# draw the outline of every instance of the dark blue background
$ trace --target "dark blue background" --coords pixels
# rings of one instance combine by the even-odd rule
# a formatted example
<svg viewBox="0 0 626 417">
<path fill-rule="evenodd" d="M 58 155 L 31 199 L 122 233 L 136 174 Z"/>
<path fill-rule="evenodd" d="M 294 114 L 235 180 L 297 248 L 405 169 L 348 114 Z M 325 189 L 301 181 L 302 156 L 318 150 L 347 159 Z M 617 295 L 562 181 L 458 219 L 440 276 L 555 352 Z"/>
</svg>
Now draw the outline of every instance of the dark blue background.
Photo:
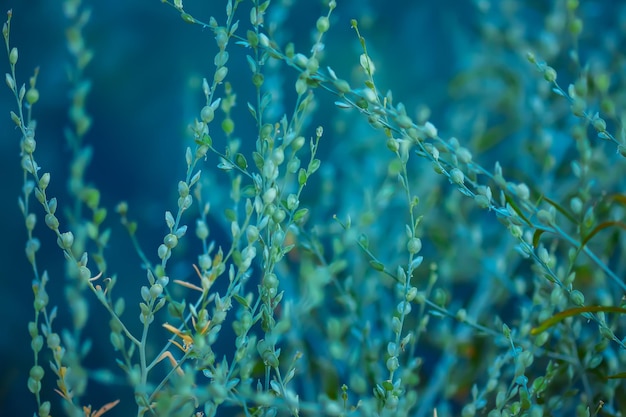
<svg viewBox="0 0 626 417">
<path fill-rule="evenodd" d="M 103 205 L 110 209 L 107 223 L 113 230 L 112 243 L 107 252 L 110 270 L 119 274 L 118 294 L 127 294 L 128 314 L 134 314 L 138 287 L 145 282 L 145 273 L 112 209 L 119 201 L 128 200 L 132 217 L 139 220 L 139 238 L 151 259 L 155 260 L 156 249 L 166 231 L 163 219 L 164 210 L 175 210 L 177 182 L 184 178 L 184 148 L 191 143 L 185 129 L 204 103 L 196 81 L 212 76 L 215 45 L 211 32 L 183 22 L 173 9 L 155 1 L 93 1 L 92 21 L 85 30 L 87 44 L 96 53 L 86 72 L 94 84 L 86 106 L 94 121 L 86 140 L 94 149 L 94 158 L 86 177 L 101 189 Z M 448 84 L 454 74 L 470 65 L 464 53 L 480 42 L 475 11 L 469 1 L 339 0 L 327 39 L 327 56 L 322 65 L 330 65 L 343 78 L 351 79 L 361 51 L 350 24 L 350 18 L 358 18 L 378 70 L 378 84 L 394 90 L 394 97 L 410 108 L 426 103 L 433 111 L 432 122 L 445 127 L 451 105 Z M 35 400 L 26 388 L 27 373 L 33 361 L 25 324 L 33 317 L 30 267 L 24 258 L 25 229 L 17 205 L 22 179 L 19 155 L 19 132 L 13 128 L 7 113 L 16 106 L 5 86 L 0 89 L 0 171 L 3 181 L 0 196 L 0 253 L 2 264 L 0 286 L 0 415 L 31 415 Z M 12 46 L 19 47 L 18 83 L 26 82 L 35 66 L 41 67 L 38 85 L 41 97 L 33 115 L 38 121 L 36 157 L 44 172 L 53 173 L 49 194 L 58 197 L 60 205 L 66 200 L 67 165 L 71 154 L 63 138 L 68 106 L 64 20 L 59 2 L 28 0 L 3 0 L 1 10 L 13 8 Z M 63 259 L 50 232 L 44 228 L 40 207 L 32 206 L 40 220 L 36 232 L 44 247 L 37 256 L 41 268 L 49 270 L 52 277 L 49 290 L 54 303 L 63 303 Z M 319 0 L 299 0 L 289 16 L 283 34 L 307 54 L 312 29 L 323 10 Z M 334 145 L 347 138 L 331 127 L 340 121 L 331 96 L 319 93 L 321 105 L 315 123 L 327 126 L 320 156 L 333 155 Z M 95 342 L 91 357 L 97 367 L 100 358 L 112 361 L 107 327 L 99 327 L 107 318 L 101 307 L 92 302 L 89 335 Z M 223 13 L 222 1 L 201 2 L 220 5 L 213 11 L 188 0 L 185 4 L 191 13 L 206 20 L 212 12 L 221 20 Z M 243 76 L 248 86 L 249 72 L 243 60 L 233 57 L 229 77 L 233 84 Z M 115 387 L 99 387 L 97 396 L 87 397 L 94 406 L 120 395 Z M 173 259 L 173 268 L 183 276 L 192 276 L 191 259 Z M 106 416 L 120 416 L 134 408 L 132 397 L 124 397 L 123 403 Z M 542 25 L 541 2 L 527 1 L 536 14 L 529 16 L 531 25 Z M 254 128 L 238 122 L 236 135 L 249 138 Z M 217 219 L 212 225 L 213 239 L 227 240 Z M 239 112 L 245 108 L 246 91 L 237 89 Z M 204 169 L 216 166 L 216 160 L 210 157 Z M 9 70 L 7 59 L 0 59 L 4 73 Z M 292 79 L 287 79 L 285 89 L 293 89 Z M 228 192 L 227 184 L 219 191 Z"/>
</svg>

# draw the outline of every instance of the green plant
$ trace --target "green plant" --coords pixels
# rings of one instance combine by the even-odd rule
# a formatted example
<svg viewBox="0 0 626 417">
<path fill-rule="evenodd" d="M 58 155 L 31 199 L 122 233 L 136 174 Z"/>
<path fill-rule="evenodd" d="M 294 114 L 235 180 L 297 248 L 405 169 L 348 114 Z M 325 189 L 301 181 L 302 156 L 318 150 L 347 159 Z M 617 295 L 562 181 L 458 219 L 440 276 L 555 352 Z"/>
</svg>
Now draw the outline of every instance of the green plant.
<svg viewBox="0 0 626 417">
<path fill-rule="evenodd" d="M 313 37 L 304 54 L 281 33 L 280 16 L 298 5 L 224 0 L 225 11 L 205 19 L 185 8 L 181 0 L 162 2 L 215 41 L 212 73 L 199 84 L 203 102 L 189 126 L 191 142 L 184 152 L 185 171 L 176 188 L 176 203 L 163 210 L 165 226 L 160 242 L 147 249 L 140 239 L 141 225 L 130 203 L 118 203 L 116 210 L 146 273 L 132 314 L 128 296 L 115 293 L 118 279 L 106 257 L 112 234 L 99 189 L 85 179 L 91 156 L 87 143 L 93 121 L 85 106 L 89 90 L 87 67 L 93 56 L 83 32 L 91 17 L 80 0 L 66 0 L 63 7 L 68 21 L 67 41 L 72 58 L 70 128 L 65 133 L 72 152 L 68 205 L 50 194 L 51 177 L 38 152 L 33 111 L 39 99 L 37 69 L 26 86 L 17 77 L 18 51 L 10 41 L 12 12 L 3 28 L 10 70 L 5 79 L 18 104 L 10 116 L 19 131 L 24 184 L 20 204 L 27 231 L 26 255 L 34 273 L 34 318 L 28 325 L 34 357 L 27 388 L 35 395 L 39 417 L 49 416 L 52 404 L 41 383 L 51 369 L 65 414 L 98 416 L 123 407 L 113 397 L 95 412 L 82 401 L 88 389 L 88 339 L 84 334 L 93 300 L 108 313 L 110 342 L 116 353 L 116 369 L 94 376 L 103 384 L 123 375 L 134 394 L 137 415 L 216 415 L 221 411 L 246 415 L 457 415 L 469 416 L 618 415 L 625 409 L 623 315 L 624 194 L 621 177 L 625 144 L 619 107 L 624 84 L 621 74 L 609 75 L 624 59 L 608 53 L 587 61 L 581 4 L 567 0 L 539 10 L 548 14 L 545 25 L 529 22 L 544 38 L 511 31 L 521 20 L 510 2 L 477 4 L 482 43 L 467 56 L 478 61 L 449 82 L 457 108 L 445 134 L 439 131 L 428 108 L 415 111 L 381 88 L 375 57 L 356 19 L 350 22 L 357 48 L 355 74 L 342 76 L 325 57 L 337 3 L 331 0 L 311 22 Z M 73 322 L 60 330 L 46 287 L 51 279 L 39 263 L 41 243 L 34 230 L 42 214 L 66 262 L 65 295 Z M 332 95 L 337 119 L 352 127 L 343 131 L 326 119 L 317 127 L 316 110 Z M 194 275 L 182 277 L 172 263 L 186 250 L 193 252 Z M 230 233 L 229 242 L 216 242 L 208 226 L 214 215 Z M 247 64 L 247 79 L 232 75 L 238 61 Z M 335 151 L 323 148 L 329 131 L 337 144 Z M 289 84 L 283 99 L 273 78 Z M 221 343 L 232 347 L 226 356 L 215 354 Z M 564 75 L 573 78 L 567 89 L 556 81 Z M 479 95 L 481 106 L 461 107 Z"/>
</svg>

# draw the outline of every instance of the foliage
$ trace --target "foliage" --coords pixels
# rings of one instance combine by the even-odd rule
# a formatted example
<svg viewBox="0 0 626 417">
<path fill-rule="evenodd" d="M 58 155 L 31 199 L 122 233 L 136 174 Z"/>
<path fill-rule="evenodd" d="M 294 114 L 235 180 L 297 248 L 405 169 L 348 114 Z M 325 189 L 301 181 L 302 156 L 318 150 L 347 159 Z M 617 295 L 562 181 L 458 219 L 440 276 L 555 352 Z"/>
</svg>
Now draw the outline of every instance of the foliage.
<svg viewBox="0 0 626 417">
<path fill-rule="evenodd" d="M 623 27 L 603 49 L 589 49 L 583 5 L 571 0 L 536 6 L 507 2 L 476 1 L 481 42 L 463 59 L 472 64 L 456 73 L 448 88 L 453 99 L 445 134 L 431 109 L 400 103 L 379 85 L 376 54 L 367 40 L 369 29 L 352 19 L 355 72 L 342 75 L 326 55 L 336 21 L 334 13 L 342 4 L 329 0 L 311 23 L 311 44 L 302 49 L 281 34 L 281 18 L 300 3 L 223 0 L 221 12 L 205 18 L 183 6 L 182 0 L 162 1 L 186 22 L 216 41 L 213 63 L 199 87 L 203 102 L 189 126 L 190 142 L 183 154 L 185 170 L 176 188 L 177 198 L 163 207 L 162 240 L 143 245 L 141 215 L 124 201 L 114 207 L 146 273 L 134 299 L 116 292 L 117 276 L 106 252 L 122 237 L 111 235 L 110 209 L 103 206 L 100 189 L 86 179 L 92 155 L 88 143 L 93 121 L 86 104 L 90 92 L 89 65 L 93 55 L 83 31 L 90 21 L 90 10 L 79 0 L 65 0 L 67 45 L 71 58 L 69 124 L 64 134 L 72 154 L 68 184 L 70 203 L 57 198 L 50 192 L 53 175 L 46 167 L 37 136 L 38 68 L 24 85 L 17 76 L 18 52 L 11 39 L 12 11 L 2 29 L 10 68 L 4 79 L 17 103 L 10 117 L 20 133 L 20 154 L 24 180 L 19 205 L 26 227 L 26 256 L 32 268 L 34 318 L 28 323 L 33 359 L 27 386 L 37 401 L 35 415 L 99 416 L 132 409 L 139 416 L 243 415 L 418 416 L 469 416 L 622 415 L 626 410 L 625 308 L 624 163 L 626 140 L 623 127 L 624 58 L 615 51 L 625 38 Z M 91 348 L 85 327 L 96 318 L 94 304 L 108 315 L 108 338 L 116 356 L 115 363 L 98 363 L 97 373 L 87 365 Z M 92 379 L 104 385 L 122 377 L 134 395 L 134 407 L 110 397 L 94 411 L 84 402 Z M 46 287 L 53 280 L 39 258 L 54 249 L 66 260 L 65 301 L 50 298 Z M 173 262 L 191 251 L 194 275 L 183 276 Z M 228 242 L 215 240 L 208 224 L 216 218 L 230 233 Z M 54 396 L 43 382 L 54 379 L 61 404 L 53 413 Z M 57 306 L 66 306 L 72 322 L 59 324 Z M 59 248 L 43 246 L 41 236 L 51 231 Z M 232 74 L 240 61 L 247 65 L 248 78 Z M 323 146 L 328 136 L 335 138 L 334 150 Z M 528 15 L 545 14 L 543 25 Z M 48 232 L 37 227 L 42 217 Z"/>
</svg>

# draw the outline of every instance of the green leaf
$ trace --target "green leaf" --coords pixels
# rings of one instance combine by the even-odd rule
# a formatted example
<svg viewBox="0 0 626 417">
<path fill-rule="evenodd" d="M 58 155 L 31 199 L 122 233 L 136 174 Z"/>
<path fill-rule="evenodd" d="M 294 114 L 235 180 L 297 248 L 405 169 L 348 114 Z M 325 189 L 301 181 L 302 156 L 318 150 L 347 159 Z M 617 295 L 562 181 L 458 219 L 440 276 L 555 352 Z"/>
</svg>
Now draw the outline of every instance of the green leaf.
<svg viewBox="0 0 626 417">
<path fill-rule="evenodd" d="M 384 264 L 379 261 L 375 260 L 370 260 L 369 262 L 373 269 L 377 270 L 378 271 L 383 271 L 384 269 Z"/>
<path fill-rule="evenodd" d="M 240 153 L 237 153 L 235 157 L 235 162 L 240 169 L 245 170 L 247 169 L 248 165 L 247 161 L 244 155 Z"/>
<path fill-rule="evenodd" d="M 362 234 L 359 237 L 358 242 L 361 247 L 365 249 L 368 249 L 369 245 L 369 240 L 367 236 L 368 235 Z"/>
<path fill-rule="evenodd" d="M 189 14 L 185 12 L 181 12 L 181 17 L 185 22 L 190 23 L 196 23 L 195 19 Z"/>
<path fill-rule="evenodd" d="M 311 175 L 319 169 L 321 162 L 320 160 L 315 158 L 311 161 L 309 166 L 308 175 Z"/>
<path fill-rule="evenodd" d="M 94 212 L 93 217 L 93 221 L 96 225 L 100 225 L 105 219 L 107 214 L 107 212 L 106 208 L 99 208 Z"/>
<path fill-rule="evenodd" d="M 532 222 L 526 217 L 510 195 L 506 194 L 505 193 L 505 198 L 506 200 L 515 211 L 520 218 L 526 223 L 526 225 L 532 226 Z"/>
<path fill-rule="evenodd" d="M 256 190 L 254 186 L 252 185 L 246 185 L 241 189 L 241 193 L 243 197 L 250 198 L 255 196 L 256 194 Z"/>
<path fill-rule="evenodd" d="M 300 186 L 302 186 L 307 183 L 306 182 L 308 178 L 308 176 L 306 170 L 303 168 L 302 167 L 299 171 L 298 176 L 298 182 Z"/>
<path fill-rule="evenodd" d="M 284 255 L 290 252 L 295 246 L 294 244 L 292 244 L 285 246 L 281 251 L 283 255 Z"/>
<path fill-rule="evenodd" d="M 258 152 L 254 151 L 252 155 L 253 156 L 253 160 L 256 166 L 259 170 L 262 170 L 264 165 L 264 159 L 262 155 Z"/>
<path fill-rule="evenodd" d="M 233 294 L 233 298 L 241 305 L 245 308 L 248 309 L 250 308 L 248 301 L 243 297 L 237 294 Z"/>
<path fill-rule="evenodd" d="M 195 142 L 198 145 L 205 145 L 209 147 L 213 146 L 212 145 L 212 139 L 208 134 L 204 134 L 201 139 L 196 139 Z"/>
<path fill-rule="evenodd" d="M 392 391 L 394 388 L 392 382 L 388 380 L 384 381 L 383 381 L 381 385 L 387 391 Z"/>
<path fill-rule="evenodd" d="M 533 237 L 533 247 L 537 248 L 541 237 L 543 233 L 544 233 L 548 230 L 539 228 L 534 232 Z"/>
<path fill-rule="evenodd" d="M 296 211 L 293 217 L 294 222 L 298 223 L 299 222 L 304 219 L 304 217 L 308 214 L 309 210 L 307 208 L 303 208 Z"/>
<path fill-rule="evenodd" d="M 232 209 L 228 208 L 224 210 L 224 212 L 226 219 L 230 222 L 236 221 L 237 219 L 237 215 L 235 211 Z"/>
</svg>

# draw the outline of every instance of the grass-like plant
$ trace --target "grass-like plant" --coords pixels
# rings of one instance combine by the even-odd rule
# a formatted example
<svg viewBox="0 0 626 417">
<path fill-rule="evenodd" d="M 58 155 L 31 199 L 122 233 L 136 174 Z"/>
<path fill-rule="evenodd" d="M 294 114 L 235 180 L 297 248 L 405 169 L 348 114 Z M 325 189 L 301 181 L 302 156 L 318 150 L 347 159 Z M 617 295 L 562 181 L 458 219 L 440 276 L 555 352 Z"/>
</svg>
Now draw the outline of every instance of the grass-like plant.
<svg viewBox="0 0 626 417">
<path fill-rule="evenodd" d="M 584 7 L 574 0 L 535 6 L 511 1 L 475 3 L 481 43 L 464 58 L 472 64 L 452 79 L 449 126 L 439 129 L 429 108 L 411 109 L 381 85 L 367 28 L 334 18 L 342 3 L 330 0 L 311 22 L 311 42 L 302 52 L 281 33 L 281 17 L 301 3 L 223 0 L 214 16 L 201 17 L 176 0 L 162 2 L 216 43 L 212 64 L 197 93 L 203 100 L 189 126 L 190 137 L 175 201 L 163 204 L 163 238 L 149 247 L 141 243 L 141 216 L 125 201 L 114 207 L 146 273 L 137 296 L 116 293 L 117 273 L 106 252 L 122 236 L 111 236 L 109 209 L 102 206 L 99 188 L 85 180 L 91 156 L 88 144 L 93 119 L 88 110 L 90 46 L 82 31 L 91 17 L 81 0 L 66 0 L 67 42 L 72 59 L 70 126 L 64 134 L 72 152 L 68 185 L 70 202 L 55 198 L 49 186 L 58 173 L 49 173 L 37 144 L 38 69 L 25 84 L 17 78 L 18 52 L 11 40 L 12 11 L 2 29 L 10 68 L 4 79 L 17 103 L 10 117 L 19 132 L 23 184 L 19 204 L 26 227 L 26 256 L 32 268 L 34 316 L 28 324 L 33 360 L 27 384 L 36 401 L 35 415 L 85 415 L 190 416 L 194 415 L 469 416 L 622 415 L 626 410 L 626 343 L 624 339 L 625 207 L 623 171 L 626 141 L 623 126 L 623 57 L 611 50 L 588 53 Z M 90 351 L 86 329 L 93 303 L 109 317 L 98 324 L 106 327 L 116 362 L 98 364 L 98 373 L 85 366 Z M 341 74 L 325 54 L 333 25 L 351 26 L 355 47 L 353 74 Z M 112 397 L 92 407 L 84 402 L 90 378 L 104 384 L 123 379 L 135 399 L 133 407 Z M 52 279 L 39 259 L 40 251 L 56 251 L 66 262 L 65 300 L 50 300 L 46 287 Z M 194 275 L 182 277 L 171 259 L 192 250 Z M 208 226 L 214 217 L 231 233 L 229 242 L 216 241 Z M 59 325 L 56 305 L 67 305 L 72 323 Z M 233 63 L 246 62 L 248 77 L 233 76 Z M 53 233 L 57 248 L 42 246 L 39 235 Z M 56 395 L 46 388 L 47 379 L 56 380 Z M 528 17 L 543 12 L 546 24 Z M 59 409 L 52 411 L 55 396 L 62 399 Z M 329 135 L 337 145 L 322 146 Z M 49 231 L 38 230 L 39 218 Z"/>
</svg>

